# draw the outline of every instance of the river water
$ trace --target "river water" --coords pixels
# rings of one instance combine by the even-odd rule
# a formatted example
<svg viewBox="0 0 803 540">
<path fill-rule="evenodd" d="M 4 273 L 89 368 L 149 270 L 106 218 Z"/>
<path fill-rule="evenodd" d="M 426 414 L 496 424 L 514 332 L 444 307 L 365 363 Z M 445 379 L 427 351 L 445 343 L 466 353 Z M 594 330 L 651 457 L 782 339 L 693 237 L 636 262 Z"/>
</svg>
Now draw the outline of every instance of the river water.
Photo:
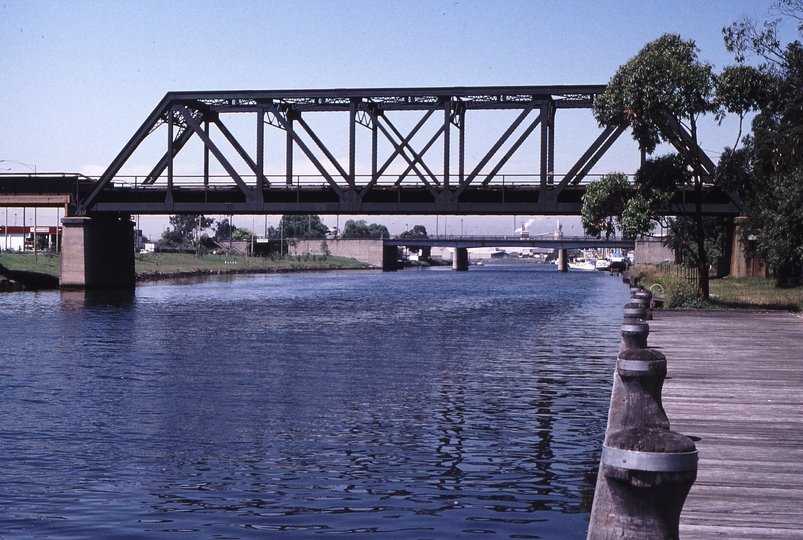
<svg viewBox="0 0 803 540">
<path fill-rule="evenodd" d="M 140 286 L 132 294 L 44 292 L 0 294 L 0 538 L 311 538 L 373 535 L 391 538 L 585 538 L 609 399 L 623 306 L 630 292 L 620 279 L 594 272 L 557 273 L 551 265 L 512 264 L 474 267 L 468 272 L 435 269 L 395 272 L 346 272 L 206 278 Z"/>
</svg>

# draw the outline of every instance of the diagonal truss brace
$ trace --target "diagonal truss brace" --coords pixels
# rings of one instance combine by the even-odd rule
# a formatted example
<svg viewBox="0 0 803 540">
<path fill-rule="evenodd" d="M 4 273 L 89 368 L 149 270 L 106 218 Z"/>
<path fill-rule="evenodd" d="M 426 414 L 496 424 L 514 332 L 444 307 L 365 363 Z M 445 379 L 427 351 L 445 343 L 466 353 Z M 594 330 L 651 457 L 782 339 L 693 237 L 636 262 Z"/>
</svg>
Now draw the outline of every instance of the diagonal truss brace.
<svg viewBox="0 0 803 540">
<path fill-rule="evenodd" d="M 461 181 L 458 188 L 455 192 L 454 196 L 458 198 L 480 173 L 482 170 L 521 124 L 535 107 L 537 102 L 534 100 L 529 103 L 493 146 L 480 161 L 469 175 Z M 536 121 L 540 121 L 540 116 Z"/>
<path fill-rule="evenodd" d="M 346 199 L 344 190 L 340 187 L 310 149 L 290 125 L 288 118 L 279 111 L 273 103 L 267 105 L 268 111 L 273 114 L 276 119 L 289 136 L 299 147 L 318 170 L 333 190 L 337 193 L 341 200 Z"/>
<path fill-rule="evenodd" d="M 259 202 L 257 198 L 256 192 L 247 186 L 238 173 L 214 143 L 209 136 L 195 120 L 189 110 L 185 107 L 180 107 L 178 110 L 188 125 L 203 142 L 216 158 L 235 182 L 241 191 L 245 194 L 247 202 Z"/>
<path fill-rule="evenodd" d="M 570 184 L 576 185 L 582 180 L 599 160 L 611 146 L 627 128 L 627 123 L 616 127 L 607 127 L 571 168 L 557 186 L 556 191 L 560 191 Z"/>
</svg>

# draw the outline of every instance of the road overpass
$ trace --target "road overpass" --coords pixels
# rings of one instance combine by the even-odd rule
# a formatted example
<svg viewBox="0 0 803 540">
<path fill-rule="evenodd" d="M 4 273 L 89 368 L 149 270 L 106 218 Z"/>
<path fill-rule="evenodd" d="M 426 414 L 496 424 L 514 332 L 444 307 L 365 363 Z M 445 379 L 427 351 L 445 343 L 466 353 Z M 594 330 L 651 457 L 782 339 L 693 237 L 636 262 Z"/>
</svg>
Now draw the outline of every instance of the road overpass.
<svg viewBox="0 0 803 540">
<path fill-rule="evenodd" d="M 561 233 L 530 237 L 514 236 L 456 236 L 396 237 L 383 240 L 384 244 L 390 246 L 419 248 L 424 247 L 477 248 L 486 247 L 537 247 L 559 249 L 610 248 L 633 250 L 635 246 L 635 240 L 617 238 L 611 239 L 571 236 L 564 236 Z"/>
</svg>

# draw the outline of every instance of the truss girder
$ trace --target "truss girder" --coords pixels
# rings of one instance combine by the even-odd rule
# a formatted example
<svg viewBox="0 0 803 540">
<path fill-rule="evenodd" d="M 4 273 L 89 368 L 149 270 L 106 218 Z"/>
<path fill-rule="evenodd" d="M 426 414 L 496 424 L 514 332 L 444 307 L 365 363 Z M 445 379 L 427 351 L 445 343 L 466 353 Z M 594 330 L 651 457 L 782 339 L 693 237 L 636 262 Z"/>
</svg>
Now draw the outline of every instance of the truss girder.
<svg viewBox="0 0 803 540">
<path fill-rule="evenodd" d="M 182 116 L 189 126 L 203 142 L 205 146 L 216 158 L 235 182 L 241 191 L 246 197 L 246 201 L 251 202 L 255 192 L 249 188 L 236 170 L 209 136 L 194 119 L 192 113 L 185 107 L 181 107 L 178 111 Z"/>
<path fill-rule="evenodd" d="M 526 208 L 547 214 L 576 208 L 576 192 L 561 196 L 569 188 L 574 189 L 626 127 L 605 130 L 558 183 L 554 184 L 556 110 L 592 107 L 595 97 L 604 91 L 604 85 L 571 86 L 545 86 L 206 92 L 171 92 L 166 95 L 87 194 L 78 201 L 76 213 L 119 211 L 120 204 L 111 205 L 114 180 L 142 142 L 166 123 L 168 128 L 167 148 L 140 185 L 151 196 L 164 192 L 163 203 L 149 199 L 148 206 L 158 213 L 188 211 L 186 192 L 198 187 L 186 188 L 178 199 L 174 161 L 194 136 L 203 145 L 203 202 L 210 201 L 210 207 L 259 212 L 281 209 L 283 213 L 304 212 L 317 207 L 319 213 L 368 213 L 396 208 L 396 213 L 411 213 L 410 203 L 402 203 L 402 192 L 416 195 L 418 212 L 455 213 L 485 208 L 495 213 L 517 213 L 520 209 L 503 188 L 500 201 L 485 205 L 481 199 L 483 190 L 493 190 L 504 167 L 539 128 L 538 171 L 520 171 L 535 176 L 537 183 L 527 188 Z M 519 111 L 512 120 L 508 116 L 502 132 L 477 162 L 466 163 L 466 135 L 468 123 L 478 131 L 486 128 L 482 121 L 465 121 L 477 110 L 502 110 Z M 285 183 L 271 185 L 266 176 L 265 124 L 284 131 Z M 317 130 L 309 115 L 324 112 L 347 113 L 347 150 L 343 156 L 326 144 L 331 132 Z M 332 202 L 302 204 L 302 185 L 294 185 L 294 166 L 305 159 L 322 179 L 330 195 L 318 194 L 318 199 Z M 208 197 L 210 156 L 225 170 L 232 194 L 227 202 L 212 203 L 213 197 Z M 257 114 L 255 137 L 241 137 L 231 131 L 221 116 L 232 114 Z M 370 174 L 357 174 L 357 125 L 370 130 Z M 226 158 L 224 144 L 243 161 L 238 165 Z M 413 123 L 396 123 L 396 114 L 406 114 Z M 438 145 L 442 145 L 442 164 L 432 157 Z M 398 194 L 396 203 L 387 199 L 391 191 Z M 296 190 L 295 208 L 288 192 Z M 166 183 L 166 189 L 159 188 L 159 181 Z M 441 120 L 434 115 L 442 110 Z"/>
</svg>

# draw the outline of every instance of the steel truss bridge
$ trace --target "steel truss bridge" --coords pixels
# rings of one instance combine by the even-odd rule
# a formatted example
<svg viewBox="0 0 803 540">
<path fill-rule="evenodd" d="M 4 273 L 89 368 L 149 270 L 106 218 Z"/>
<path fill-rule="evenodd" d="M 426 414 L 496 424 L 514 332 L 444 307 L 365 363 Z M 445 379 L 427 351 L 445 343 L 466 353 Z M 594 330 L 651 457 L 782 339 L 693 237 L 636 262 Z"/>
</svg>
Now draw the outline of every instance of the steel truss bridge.
<svg viewBox="0 0 803 540">
<path fill-rule="evenodd" d="M 139 214 L 343 214 L 578 215 L 582 209 L 583 181 L 597 162 L 626 129 L 626 125 L 604 129 L 588 148 L 579 148 L 573 164 L 565 174 L 554 174 L 557 111 L 561 109 L 590 109 L 605 85 L 543 86 L 217 92 L 168 92 L 98 180 L 81 177 L 0 177 L 0 204 L 6 205 L 18 195 L 69 193 L 71 214 L 80 216 L 104 213 Z M 493 116 L 494 125 L 505 124 L 502 134 L 476 159 L 470 161 L 466 151 L 467 130 L 488 131 L 488 115 L 474 115 L 479 111 L 513 111 Z M 525 175 L 504 174 L 503 167 L 537 131 L 538 170 Z M 705 214 L 739 214 L 740 202 L 709 183 L 702 196 Z M 159 157 L 147 175 L 132 177 L 121 172 L 134 154 L 146 141 Z M 346 159 L 336 157 L 337 151 L 324 142 L 325 134 L 313 127 L 318 118 L 339 119 L 343 135 L 334 144 L 346 146 Z M 670 216 L 693 213 L 695 200 L 694 190 L 679 191 L 666 212 Z M 358 174 L 358 156 L 370 156 L 370 171 Z M 232 124 L 250 126 L 245 135 L 236 136 Z M 698 149 L 710 177 L 715 165 Z M 177 170 L 188 165 L 201 173 L 189 176 Z M 279 129 L 278 140 L 266 137 L 266 129 Z M 678 141 L 689 137 L 682 127 L 677 125 Z M 281 169 L 282 175 L 266 175 L 266 170 Z M 294 167 L 316 173 L 299 175 Z"/>
</svg>

